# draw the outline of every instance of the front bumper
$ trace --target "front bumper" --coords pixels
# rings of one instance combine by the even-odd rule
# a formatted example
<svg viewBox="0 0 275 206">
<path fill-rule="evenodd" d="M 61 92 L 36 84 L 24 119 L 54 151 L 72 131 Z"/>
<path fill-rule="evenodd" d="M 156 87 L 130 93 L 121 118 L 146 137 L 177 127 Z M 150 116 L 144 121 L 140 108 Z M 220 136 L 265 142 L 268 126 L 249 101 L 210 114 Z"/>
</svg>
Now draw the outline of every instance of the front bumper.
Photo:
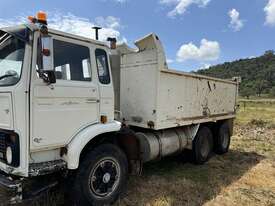
<svg viewBox="0 0 275 206">
<path fill-rule="evenodd" d="M 0 198 L 1 204 L 6 205 L 20 203 L 22 200 L 22 181 L 20 180 L 15 180 L 5 174 L 1 173 L 0 176 L 0 190 L 1 194 Z M 1 198 L 2 195 L 5 198 Z M 6 202 L 3 202 L 4 201 Z"/>
</svg>

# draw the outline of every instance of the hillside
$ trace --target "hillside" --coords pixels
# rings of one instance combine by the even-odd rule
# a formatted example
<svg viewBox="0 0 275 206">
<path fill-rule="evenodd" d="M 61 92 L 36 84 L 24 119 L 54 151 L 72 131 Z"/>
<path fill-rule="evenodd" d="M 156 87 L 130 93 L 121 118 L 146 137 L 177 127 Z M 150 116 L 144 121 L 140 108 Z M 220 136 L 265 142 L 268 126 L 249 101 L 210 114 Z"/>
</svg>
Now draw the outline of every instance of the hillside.
<svg viewBox="0 0 275 206">
<path fill-rule="evenodd" d="M 249 98 L 249 96 L 255 95 L 260 96 L 266 94 L 271 97 L 275 97 L 275 56 L 274 51 L 266 51 L 265 54 L 259 57 L 247 59 L 242 59 L 232 62 L 228 62 L 219 65 L 213 66 L 207 69 L 199 70 L 196 73 L 215 77 L 228 79 L 233 77 L 238 76 L 242 77 L 242 82 L 240 86 L 240 94 L 245 97 Z"/>
</svg>

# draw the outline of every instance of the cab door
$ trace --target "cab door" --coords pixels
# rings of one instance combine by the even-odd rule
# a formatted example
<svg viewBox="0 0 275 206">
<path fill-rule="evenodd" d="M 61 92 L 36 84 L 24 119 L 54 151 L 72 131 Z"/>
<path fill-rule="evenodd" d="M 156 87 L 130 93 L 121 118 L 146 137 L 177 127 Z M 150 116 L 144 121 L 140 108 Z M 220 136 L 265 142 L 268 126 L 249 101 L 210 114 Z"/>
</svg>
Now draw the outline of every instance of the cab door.
<svg viewBox="0 0 275 206">
<path fill-rule="evenodd" d="M 69 143 L 73 136 L 86 127 L 99 122 L 99 92 L 94 64 L 94 48 L 88 43 L 76 40 L 66 39 L 68 38 L 53 35 L 53 59 L 56 78 L 56 83 L 49 85 L 39 78 L 35 71 L 33 75 L 31 115 L 31 150 L 46 148 L 62 147 Z"/>
</svg>

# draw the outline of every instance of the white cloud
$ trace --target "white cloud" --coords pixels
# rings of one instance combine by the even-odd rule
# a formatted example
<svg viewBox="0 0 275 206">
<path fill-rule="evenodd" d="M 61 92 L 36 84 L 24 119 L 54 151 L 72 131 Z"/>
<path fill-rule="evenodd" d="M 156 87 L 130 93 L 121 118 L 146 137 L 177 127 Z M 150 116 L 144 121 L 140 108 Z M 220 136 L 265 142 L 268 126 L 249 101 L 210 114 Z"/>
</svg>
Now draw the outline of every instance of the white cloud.
<svg viewBox="0 0 275 206">
<path fill-rule="evenodd" d="M 108 2 L 112 2 L 120 4 L 123 4 L 127 2 L 129 0 L 100 0 L 105 3 Z"/>
<path fill-rule="evenodd" d="M 169 4 L 167 5 L 171 4 L 169 5 L 175 4 L 179 2 L 178 0 L 160 0 L 160 3 L 163 4 Z"/>
<path fill-rule="evenodd" d="M 203 64 L 198 68 L 195 70 L 201 70 L 208 69 L 213 65 L 209 64 Z"/>
<path fill-rule="evenodd" d="M 111 0 L 118 3 L 124 3 L 128 0 Z M 108 0 L 104 0 L 106 1 Z"/>
<path fill-rule="evenodd" d="M 121 26 L 120 19 L 112 16 L 103 17 L 99 17 L 95 18 L 94 22 L 90 21 L 89 19 L 76 16 L 70 13 L 64 14 L 60 12 L 48 12 L 48 27 L 54 29 L 77 35 L 95 39 L 95 33 L 91 28 L 96 25 L 103 27 L 99 32 L 99 39 L 105 42 L 108 37 L 116 37 L 120 41 L 127 41 L 125 37 L 121 36 L 120 29 L 122 28 Z M 20 24 L 26 22 L 25 17 L 17 17 L 13 19 L 0 19 L 0 27 L 10 26 Z"/>
<path fill-rule="evenodd" d="M 243 20 L 240 19 L 240 13 L 235 9 L 233 9 L 229 11 L 228 14 L 231 20 L 229 26 L 231 28 L 236 32 L 241 30 L 243 28 L 244 24 Z"/>
<path fill-rule="evenodd" d="M 15 19 L 0 19 L 0 27 L 8 27 L 14 25 L 18 25 L 24 23 L 24 22 L 21 17 L 19 17 Z"/>
<path fill-rule="evenodd" d="M 174 60 L 173 59 L 169 59 L 169 58 L 165 61 L 169 64 L 174 62 Z"/>
<path fill-rule="evenodd" d="M 120 21 L 120 19 L 112 16 L 109 16 L 105 18 L 101 16 L 100 17 L 96 17 L 95 21 L 96 23 L 97 24 L 103 27 L 108 28 L 117 29 L 121 28 Z"/>
<path fill-rule="evenodd" d="M 160 3 L 163 4 L 170 6 L 175 6 L 173 10 L 171 10 L 168 14 L 169 17 L 175 17 L 175 16 L 184 14 L 188 8 L 189 7 L 194 4 L 200 7 L 204 7 L 208 5 L 209 4 L 211 0 L 160 0 Z"/>
<path fill-rule="evenodd" d="M 183 44 L 180 48 L 177 53 L 177 61 L 182 62 L 188 60 L 194 60 L 202 62 L 203 61 L 214 61 L 218 59 L 220 55 L 220 46 L 218 42 L 216 41 L 210 41 L 206 39 L 202 39 L 199 47 L 198 47 L 191 42 L 188 44 Z"/>
<path fill-rule="evenodd" d="M 95 38 L 95 34 L 91 27 L 95 26 L 95 25 L 103 27 L 99 32 L 99 39 L 105 42 L 108 37 L 115 37 L 119 39 L 123 38 L 120 33 L 119 29 L 121 28 L 120 21 L 120 19 L 112 16 L 104 17 L 99 17 L 95 18 L 95 21 L 93 22 L 86 18 L 78 17 L 70 13 L 69 13 L 65 15 L 61 13 L 57 12 L 58 13 L 52 13 L 54 14 L 49 13 L 49 21 L 48 23 L 49 27 L 55 29 L 74 34 L 90 38 Z"/>
<path fill-rule="evenodd" d="M 266 18 L 265 23 L 266 25 L 275 26 L 275 0 L 269 0 L 268 4 L 265 6 L 264 10 L 266 14 Z"/>
</svg>

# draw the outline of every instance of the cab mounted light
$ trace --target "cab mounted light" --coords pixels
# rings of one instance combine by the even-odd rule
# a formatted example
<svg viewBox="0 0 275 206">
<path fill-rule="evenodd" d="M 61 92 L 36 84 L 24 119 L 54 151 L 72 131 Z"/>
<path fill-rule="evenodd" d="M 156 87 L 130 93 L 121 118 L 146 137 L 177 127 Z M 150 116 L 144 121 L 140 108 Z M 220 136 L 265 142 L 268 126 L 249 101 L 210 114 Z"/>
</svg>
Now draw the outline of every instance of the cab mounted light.
<svg viewBox="0 0 275 206">
<path fill-rule="evenodd" d="M 47 25 L 47 14 L 45 12 L 41 11 L 40 10 L 37 14 L 37 19 L 39 23 Z"/>
<path fill-rule="evenodd" d="M 47 21 L 47 14 L 45 12 L 41 11 L 39 11 L 36 15 L 36 17 L 30 16 L 28 18 L 30 22 L 34 24 L 38 24 L 39 28 L 40 26 L 40 31 L 43 35 L 47 35 L 48 34 Z"/>
<path fill-rule="evenodd" d="M 47 25 L 47 14 L 45 12 L 41 11 L 39 11 L 36 15 L 36 17 L 32 16 L 28 16 L 28 20 L 32 23 L 38 23 L 42 24 Z"/>
<path fill-rule="evenodd" d="M 102 124 L 106 124 L 108 120 L 106 115 L 102 115 L 100 119 Z"/>
<path fill-rule="evenodd" d="M 28 16 L 28 20 L 32 23 L 36 23 L 37 19 L 36 18 L 32 16 Z"/>
</svg>

